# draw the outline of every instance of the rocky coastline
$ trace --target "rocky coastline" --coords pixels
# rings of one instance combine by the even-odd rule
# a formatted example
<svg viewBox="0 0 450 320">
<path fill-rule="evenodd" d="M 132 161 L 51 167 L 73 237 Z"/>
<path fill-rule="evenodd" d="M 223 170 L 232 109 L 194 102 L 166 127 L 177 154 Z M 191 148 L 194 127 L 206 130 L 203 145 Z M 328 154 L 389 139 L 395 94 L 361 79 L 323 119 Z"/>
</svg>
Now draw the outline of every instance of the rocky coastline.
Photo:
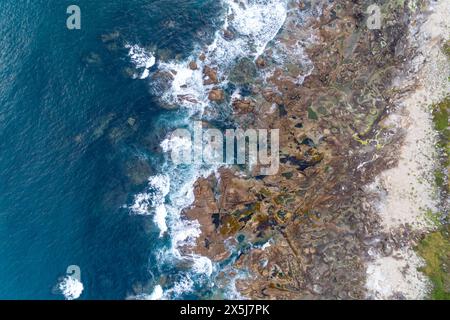
<svg viewBox="0 0 450 320">
<path fill-rule="evenodd" d="M 416 138 L 410 124 L 401 121 L 411 112 L 414 121 L 423 121 L 425 133 L 433 121 L 408 108 L 418 90 L 442 90 L 421 104 L 436 103 L 448 93 L 448 80 L 431 88 L 423 83 L 429 73 L 423 70 L 434 64 L 437 58 L 424 52 L 423 46 L 435 45 L 433 50 L 441 50 L 448 36 L 448 24 L 442 27 L 442 33 L 418 39 L 426 30 L 421 29 L 433 15 L 429 1 L 377 1 L 384 15 L 380 30 L 370 30 L 366 23 L 369 1 L 338 1 L 324 3 L 313 10 L 304 1 L 291 1 L 286 21 L 277 36 L 256 60 L 242 58 L 226 73 L 210 63 L 204 54 L 190 64 L 193 71 L 203 67 L 204 85 L 213 85 L 208 98 L 218 108 L 232 107 L 232 120 L 242 128 L 280 128 L 280 170 L 276 176 L 259 176 L 237 167 L 222 167 L 217 173 L 195 182 L 195 202 L 182 213 L 186 218 L 199 221 L 202 230 L 195 247 L 185 247 L 184 251 L 206 256 L 223 268 L 214 281 L 219 288 L 234 286 L 242 298 L 261 299 L 407 299 L 426 298 L 432 288 L 429 280 L 417 269 L 424 262 L 412 250 L 434 227 L 424 218 L 427 208 L 445 215 L 448 209 L 439 196 L 427 198 L 436 157 L 432 154 L 436 137 L 431 132 L 422 136 L 424 151 L 414 147 L 406 152 L 428 153 L 416 167 L 404 166 L 406 177 L 415 170 L 426 181 L 418 191 L 415 179 L 402 181 L 398 171 L 404 161 L 403 148 Z M 416 215 L 403 218 L 395 207 L 389 207 L 389 196 L 411 191 L 420 192 L 404 201 L 416 209 Z M 221 84 L 224 79 L 246 91 L 245 95 L 229 95 Z M 432 77 L 448 79 L 448 60 L 443 59 L 444 67 Z M 433 9 L 445 18 L 448 5 L 440 1 Z M 233 30 L 224 29 L 223 39 L 233 39 Z M 387 224 L 385 217 L 396 216 L 400 219 Z M 390 272 L 386 279 L 378 279 L 387 267 Z M 397 180 L 400 189 L 390 183 L 388 176 Z M 313 16 L 306 19 L 302 13 L 309 9 Z"/>
</svg>

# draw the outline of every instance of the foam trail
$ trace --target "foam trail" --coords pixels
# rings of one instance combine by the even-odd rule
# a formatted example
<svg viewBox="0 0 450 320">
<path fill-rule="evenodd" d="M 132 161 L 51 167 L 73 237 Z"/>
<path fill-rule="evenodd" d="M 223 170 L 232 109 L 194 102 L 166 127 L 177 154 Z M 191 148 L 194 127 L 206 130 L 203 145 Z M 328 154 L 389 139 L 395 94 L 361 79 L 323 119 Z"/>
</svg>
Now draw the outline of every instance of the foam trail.
<svg viewBox="0 0 450 320">
<path fill-rule="evenodd" d="M 190 276 L 186 275 L 187 276 L 183 277 L 180 281 L 176 282 L 172 288 L 168 289 L 166 293 L 165 292 L 165 297 L 176 297 L 188 292 L 190 292 L 193 290 L 194 282 Z"/>
</svg>

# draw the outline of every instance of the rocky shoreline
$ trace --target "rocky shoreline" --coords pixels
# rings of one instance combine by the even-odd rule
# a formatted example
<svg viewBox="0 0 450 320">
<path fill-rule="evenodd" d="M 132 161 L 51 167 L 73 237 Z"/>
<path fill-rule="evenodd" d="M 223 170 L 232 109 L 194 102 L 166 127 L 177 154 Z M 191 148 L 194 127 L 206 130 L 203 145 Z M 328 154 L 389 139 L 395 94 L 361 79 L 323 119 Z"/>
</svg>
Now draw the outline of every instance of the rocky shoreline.
<svg viewBox="0 0 450 320">
<path fill-rule="evenodd" d="M 410 111 L 404 105 L 422 83 L 422 90 L 438 90 L 423 85 L 425 77 L 423 68 L 435 62 L 413 40 L 422 41 L 426 47 L 432 42 L 438 51 L 448 36 L 448 25 L 443 27 L 446 34 L 433 35 L 423 39 L 418 38 L 430 16 L 428 1 L 378 1 L 384 15 L 381 30 L 369 30 L 366 24 L 366 10 L 371 2 L 362 1 L 337 1 L 317 8 L 313 17 L 305 19 L 302 11 L 311 9 L 308 2 L 290 1 L 287 20 L 275 39 L 257 60 L 240 59 L 227 76 L 228 81 L 249 92 L 244 96 L 231 96 L 220 86 L 224 74 L 208 63 L 207 57 L 201 56 L 189 65 L 193 70 L 202 65 L 205 85 L 214 85 L 208 97 L 220 109 L 229 104 L 233 107 L 232 120 L 242 128 L 280 128 L 280 169 L 278 175 L 261 177 L 234 167 L 222 167 L 218 173 L 198 180 L 195 186 L 195 203 L 184 211 L 186 218 L 199 221 L 202 232 L 195 247 L 187 247 L 183 250 L 205 256 L 224 268 L 216 277 L 216 285 L 221 288 L 235 286 L 241 297 L 256 299 L 361 299 L 370 298 L 403 299 L 425 298 L 430 290 L 429 281 L 415 269 L 422 262 L 410 251 L 431 228 L 425 220 L 417 225 L 430 201 L 434 211 L 438 210 L 439 201 L 431 197 L 424 203 L 411 200 L 425 198 L 430 186 L 424 183 L 416 196 L 405 201 L 417 210 L 403 219 L 400 213 L 395 224 L 386 223 L 385 216 L 398 214 L 388 204 L 386 209 L 380 209 L 383 191 L 395 197 L 385 172 L 402 166 L 404 145 L 414 140 L 409 125 L 397 120 Z M 424 154 L 430 158 L 418 159 L 425 181 L 433 167 L 433 154 Z M 401 184 L 397 192 L 409 192 L 413 180 L 399 181 L 399 175 L 389 174 Z M 429 140 L 424 132 L 425 153 L 433 151 L 433 135 Z M 233 30 L 224 29 L 224 39 L 233 39 Z M 374 185 L 382 179 L 389 185 L 383 189 Z M 386 268 L 393 277 L 378 279 Z M 448 77 L 448 61 L 445 69 L 440 71 L 439 76 Z M 448 88 L 448 80 L 439 94 L 435 98 L 441 97 Z M 448 10 L 448 5 L 440 1 L 438 10 Z M 418 167 L 405 167 L 406 176 Z M 412 113 L 413 121 L 431 121 L 415 117 Z M 401 278 L 401 270 L 410 277 Z M 427 130 L 432 122 L 422 129 Z"/>
</svg>

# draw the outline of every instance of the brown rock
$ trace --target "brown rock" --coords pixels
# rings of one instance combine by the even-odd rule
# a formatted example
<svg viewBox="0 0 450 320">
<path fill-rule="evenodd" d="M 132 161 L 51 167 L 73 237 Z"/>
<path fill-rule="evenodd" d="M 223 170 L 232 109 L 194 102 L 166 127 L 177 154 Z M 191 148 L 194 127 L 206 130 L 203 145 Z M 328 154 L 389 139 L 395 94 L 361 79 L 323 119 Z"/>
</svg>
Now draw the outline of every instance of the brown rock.
<svg viewBox="0 0 450 320">
<path fill-rule="evenodd" d="M 206 60 L 206 56 L 203 52 L 199 57 L 199 59 L 203 62 Z"/>
<path fill-rule="evenodd" d="M 304 10 L 306 7 L 305 3 L 302 1 L 298 4 L 298 6 L 300 10 Z"/>
<path fill-rule="evenodd" d="M 237 113 L 248 113 L 252 111 L 253 111 L 254 106 L 252 102 L 250 100 L 246 100 L 245 99 L 241 100 L 234 100 L 232 104 L 234 109 Z"/>
<path fill-rule="evenodd" d="M 300 87 L 293 79 L 306 73 L 287 64 L 277 65 L 272 77 L 267 79 L 268 85 L 250 82 L 253 86 L 258 86 L 265 102 L 256 97 L 233 101 L 233 106 L 238 113 L 250 109 L 252 113 L 242 119 L 253 118 L 256 127 L 280 128 L 282 152 L 279 174 L 255 179 L 248 175 L 241 177 L 237 167 L 236 172 L 221 170 L 219 180 L 214 175 L 199 182 L 196 187 L 194 204 L 186 213 L 187 218 L 198 220 L 202 231 L 195 248 L 187 249 L 222 262 L 229 254 L 228 243 L 233 240 L 231 247 L 238 241 L 248 244 L 263 243 L 270 239 L 271 246 L 264 249 L 255 248 L 241 255 L 233 266 L 233 270 L 247 270 L 253 276 L 236 281 L 236 288 L 244 296 L 256 299 L 360 299 L 365 297 L 366 270 L 364 266 L 366 246 L 361 240 L 377 234 L 378 217 L 359 202 L 366 196 L 359 186 L 367 184 L 366 180 L 387 167 L 384 160 L 368 169 L 363 174 L 354 169 L 362 162 L 372 157 L 372 150 L 353 140 L 353 129 L 347 132 L 346 128 L 358 129 L 354 119 L 374 116 L 368 113 L 371 108 L 384 108 L 376 105 L 358 108 L 359 101 L 364 101 L 368 94 L 380 95 L 380 100 L 390 96 L 388 87 L 383 84 L 394 74 L 383 74 L 374 78 L 369 92 L 359 91 L 365 86 L 368 74 L 394 66 L 394 59 L 388 58 L 394 45 L 379 46 L 368 37 L 351 37 L 357 17 L 363 24 L 362 5 L 353 2 L 336 9 L 339 19 L 332 18 L 330 11 L 324 10 L 324 17 L 316 21 L 310 29 L 301 30 L 305 24 L 291 24 L 278 39 L 291 48 L 297 40 L 296 35 L 307 34 L 311 28 L 319 30 L 320 40 L 309 49 L 308 54 L 316 68 Z M 319 121 L 311 121 L 307 110 L 312 106 L 323 106 L 333 117 L 321 116 Z M 211 100 L 223 99 L 225 94 L 217 85 L 210 93 Z M 217 71 L 203 70 L 208 81 L 217 77 Z M 255 69 L 267 65 L 270 58 L 265 61 L 257 59 Z M 232 278 L 234 271 L 223 270 L 223 279 Z M 396 143 L 377 152 L 388 153 L 396 147 Z M 391 249 L 387 244 L 378 250 L 390 255 Z M 261 112 L 270 108 L 274 103 L 280 112 Z M 305 140 L 304 132 L 316 142 L 316 147 Z M 400 35 L 393 37 L 386 37 L 386 41 L 395 44 Z M 398 18 L 390 21 L 408 21 L 400 19 L 406 13 L 397 11 Z M 404 32 L 408 29 L 392 28 L 388 32 Z M 292 62 L 297 56 L 287 53 Z M 294 173 L 289 179 L 281 174 Z M 344 111 L 346 105 L 353 107 L 348 112 Z M 372 132 L 361 140 L 370 139 Z M 225 281 L 218 286 L 226 288 Z M 300 9 L 306 8 L 302 0 Z M 264 57 L 271 57 L 267 50 Z M 339 39 L 351 39 L 344 43 Z M 345 59 L 352 59 L 350 63 L 345 63 Z M 289 111 L 288 116 L 279 116 Z M 262 101 L 264 108 L 258 109 Z"/>
<path fill-rule="evenodd" d="M 262 68 L 266 67 L 266 62 L 262 57 L 258 57 L 257 61 L 256 59 L 256 64 L 258 68 Z"/>
<path fill-rule="evenodd" d="M 215 102 L 223 101 L 224 99 L 224 94 L 223 90 L 222 90 L 218 88 L 215 88 L 211 90 L 209 94 L 209 99 L 212 101 L 217 101 Z"/>
<path fill-rule="evenodd" d="M 218 84 L 219 80 L 218 82 L 217 70 L 212 68 L 208 66 L 205 66 L 203 70 L 204 80 L 204 84 L 207 85 L 214 84 Z"/>
<path fill-rule="evenodd" d="M 193 97 L 189 95 L 179 95 L 176 97 L 180 100 L 178 101 L 184 101 L 189 102 L 194 104 L 198 103 L 197 99 L 196 99 Z"/>
<path fill-rule="evenodd" d="M 189 68 L 192 70 L 197 70 L 198 68 L 198 66 L 196 62 L 195 61 L 191 61 L 189 65 Z"/>
<path fill-rule="evenodd" d="M 262 92 L 262 94 L 263 96 L 266 101 L 272 103 L 283 104 L 283 101 L 282 96 L 276 93 L 270 89 L 267 89 Z"/>
<path fill-rule="evenodd" d="M 223 35 L 224 39 L 228 40 L 232 40 L 234 37 L 234 33 L 227 29 L 226 29 L 224 30 L 223 31 Z"/>
</svg>

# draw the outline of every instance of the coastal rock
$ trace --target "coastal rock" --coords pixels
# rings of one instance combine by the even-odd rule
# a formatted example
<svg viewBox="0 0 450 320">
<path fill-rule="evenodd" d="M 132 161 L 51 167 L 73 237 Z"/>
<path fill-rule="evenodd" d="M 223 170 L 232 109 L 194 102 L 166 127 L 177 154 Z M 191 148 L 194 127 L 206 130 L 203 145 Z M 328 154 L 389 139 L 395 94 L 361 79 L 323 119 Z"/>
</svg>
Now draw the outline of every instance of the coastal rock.
<svg viewBox="0 0 450 320">
<path fill-rule="evenodd" d="M 191 61 L 189 64 L 189 68 L 192 70 L 198 70 L 198 66 L 196 62 L 195 61 Z"/>
<path fill-rule="evenodd" d="M 204 81 L 204 85 L 218 84 L 219 82 L 217 74 L 217 70 L 208 66 L 205 66 L 203 70 Z"/>
<path fill-rule="evenodd" d="M 247 58 L 241 58 L 238 62 L 231 70 L 229 78 L 231 82 L 240 85 L 250 84 L 255 78 L 257 74 L 256 64 L 251 59 Z"/>
<path fill-rule="evenodd" d="M 261 57 L 257 57 L 259 58 L 256 61 L 256 63 L 257 67 L 261 69 L 266 67 L 267 65 L 265 59 Z"/>
<path fill-rule="evenodd" d="M 241 100 L 237 99 L 232 102 L 233 109 L 238 113 L 241 114 L 249 113 L 253 111 L 254 109 L 254 104 L 252 101 L 243 99 Z"/>
<path fill-rule="evenodd" d="M 280 95 L 272 90 L 273 89 L 265 89 L 264 91 L 263 89 L 262 95 L 267 102 L 275 103 L 281 105 L 283 104 L 283 100 L 281 96 L 282 95 Z"/>
<path fill-rule="evenodd" d="M 227 41 L 233 40 L 235 36 L 233 32 L 228 29 L 224 29 L 226 30 L 223 30 L 223 35 L 224 39 L 229 40 Z"/>
<path fill-rule="evenodd" d="M 223 101 L 225 96 L 224 97 L 224 92 L 223 90 L 218 88 L 215 88 L 210 91 L 208 96 L 209 100 L 217 102 Z"/>
</svg>

